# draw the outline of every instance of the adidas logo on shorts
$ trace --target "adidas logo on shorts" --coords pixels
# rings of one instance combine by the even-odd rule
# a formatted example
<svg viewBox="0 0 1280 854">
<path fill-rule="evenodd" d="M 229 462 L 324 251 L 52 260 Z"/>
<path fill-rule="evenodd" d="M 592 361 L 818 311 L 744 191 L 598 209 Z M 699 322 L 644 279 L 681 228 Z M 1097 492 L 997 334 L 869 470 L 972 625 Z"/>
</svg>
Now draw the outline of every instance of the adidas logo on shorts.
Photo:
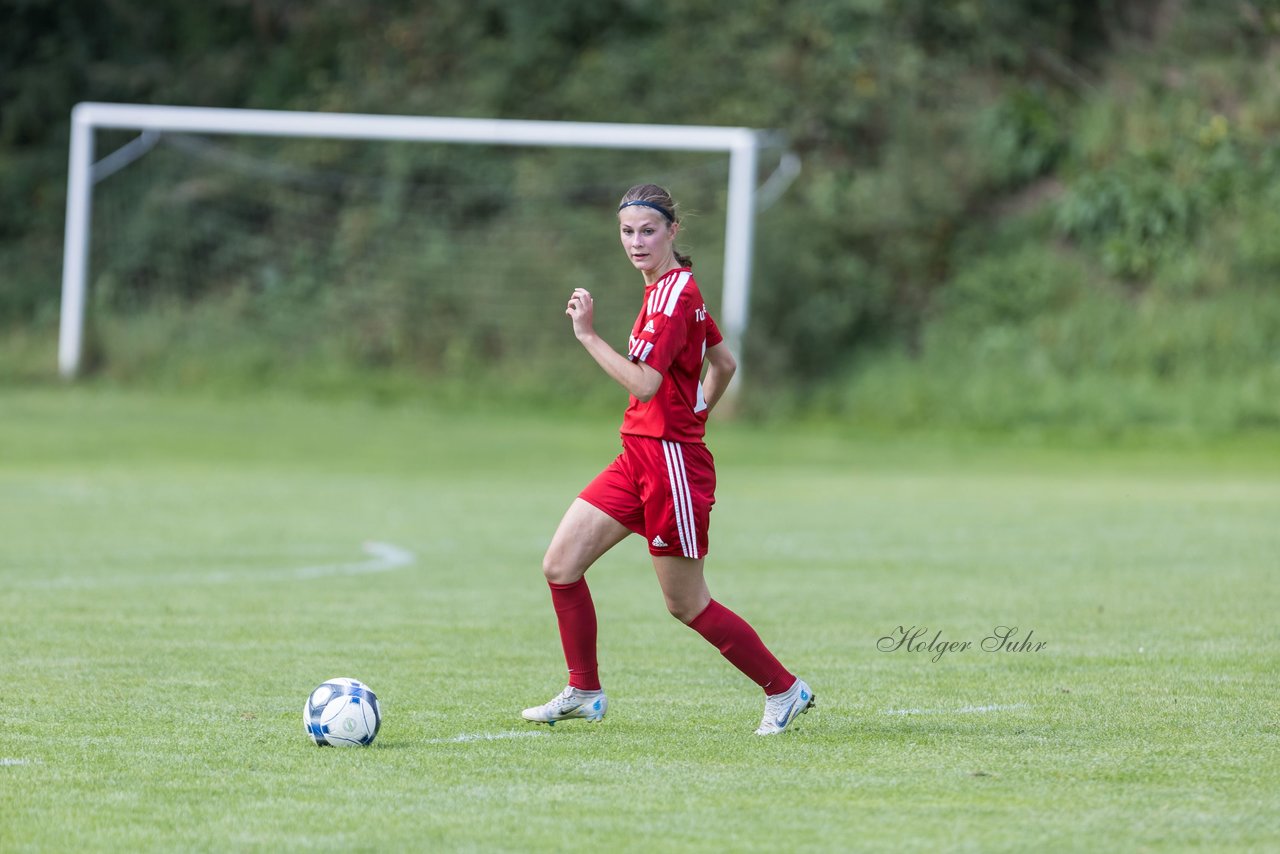
<svg viewBox="0 0 1280 854">
<path fill-rule="evenodd" d="M 655 332 L 655 327 L 652 320 L 649 320 L 646 324 L 641 333 L 651 333 Z"/>
<path fill-rule="evenodd" d="M 668 544 L 659 535 L 652 538 L 651 545 L 656 548 L 669 548 Z"/>
</svg>

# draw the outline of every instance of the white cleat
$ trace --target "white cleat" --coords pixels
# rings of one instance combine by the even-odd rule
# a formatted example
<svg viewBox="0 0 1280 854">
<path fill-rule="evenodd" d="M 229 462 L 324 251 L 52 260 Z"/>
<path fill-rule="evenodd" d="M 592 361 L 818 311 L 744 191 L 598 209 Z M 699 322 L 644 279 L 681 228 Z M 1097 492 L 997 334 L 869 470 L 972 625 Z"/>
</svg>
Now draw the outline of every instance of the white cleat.
<svg viewBox="0 0 1280 854">
<path fill-rule="evenodd" d="M 608 704 L 606 696 L 602 690 L 586 691 L 569 686 L 557 696 L 544 705 L 525 709 L 521 714 L 525 720 L 536 723 L 544 723 L 554 727 L 555 722 L 578 718 L 594 722 L 600 722 L 606 713 Z"/>
<path fill-rule="evenodd" d="M 756 735 L 773 735 L 782 733 L 793 723 L 797 717 L 815 706 L 815 698 L 812 691 L 804 681 L 797 678 L 792 687 L 785 692 L 767 696 L 763 718 L 759 727 L 755 732 Z"/>
</svg>

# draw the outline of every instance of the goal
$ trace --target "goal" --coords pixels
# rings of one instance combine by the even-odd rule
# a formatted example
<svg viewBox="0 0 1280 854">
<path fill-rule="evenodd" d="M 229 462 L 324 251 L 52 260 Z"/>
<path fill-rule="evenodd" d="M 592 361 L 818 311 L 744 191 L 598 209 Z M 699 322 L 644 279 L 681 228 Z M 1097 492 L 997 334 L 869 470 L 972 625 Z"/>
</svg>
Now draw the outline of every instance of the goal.
<svg viewBox="0 0 1280 854">
<path fill-rule="evenodd" d="M 128 256 L 132 288 L 149 282 L 169 293 L 188 294 L 210 287 L 269 287 L 272 277 L 322 277 L 364 291 L 383 287 L 383 313 L 393 313 L 411 303 L 420 321 L 437 323 L 439 341 L 447 340 L 448 327 L 474 323 L 461 306 L 475 296 L 486 303 L 495 349 L 520 349 L 529 342 L 504 337 L 527 320 L 530 296 L 521 297 L 533 258 L 550 267 L 546 254 L 577 255 L 583 250 L 564 238 L 560 212 L 575 203 L 599 221 L 598 200 L 613 200 L 627 184 L 665 176 L 680 199 L 687 182 L 717 187 L 692 200 L 694 244 L 700 281 L 731 347 L 740 355 L 747 324 L 760 151 L 779 147 L 775 134 L 744 128 L 421 117 L 82 103 L 72 113 L 58 361 L 60 374 L 70 379 L 82 371 L 90 282 L 106 291 L 121 287 L 112 258 Z M 155 204 L 156 189 L 128 190 L 122 177 L 163 156 L 187 158 L 215 176 L 162 187 L 165 204 Z M 171 234 L 196 244 L 196 230 L 214 230 L 198 258 L 142 275 L 136 259 L 172 246 L 160 226 L 172 223 Z M 237 186 L 238 213 L 202 203 L 199 219 L 181 220 L 174 198 L 226 195 Z M 95 135 L 135 137 L 95 163 Z M 488 223 L 475 243 L 459 231 L 430 233 L 466 220 Z M 378 146 L 386 157 L 355 156 L 337 146 Z M 796 171 L 794 158 L 785 154 L 770 186 Z M 220 275 L 213 284 L 174 284 L 178 277 Z M 492 152 L 488 162 L 478 153 L 459 162 L 445 151 Z M 394 269 L 375 266 L 373 259 L 410 258 Z M 187 165 L 160 171 L 155 181 L 172 181 Z M 475 273 L 459 265 L 464 257 L 489 266 Z M 125 217 L 143 217 L 144 225 L 128 225 Z M 350 163 L 379 163 L 365 172 Z M 96 204 L 103 223 L 93 223 Z M 706 258 L 709 246 L 722 257 Z"/>
</svg>

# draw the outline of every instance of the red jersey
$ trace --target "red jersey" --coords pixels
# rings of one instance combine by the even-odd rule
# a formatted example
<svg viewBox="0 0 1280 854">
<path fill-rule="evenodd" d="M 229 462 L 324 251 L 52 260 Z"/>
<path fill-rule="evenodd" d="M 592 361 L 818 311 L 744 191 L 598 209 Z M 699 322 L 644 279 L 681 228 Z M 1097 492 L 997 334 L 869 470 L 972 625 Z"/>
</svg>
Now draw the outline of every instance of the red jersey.
<svg viewBox="0 0 1280 854">
<path fill-rule="evenodd" d="M 633 396 L 624 416 L 620 433 L 687 443 L 702 443 L 708 412 L 701 385 L 702 366 L 707 348 L 718 344 L 724 339 L 711 318 L 690 269 L 678 267 L 645 289 L 644 302 L 629 339 L 628 358 L 648 365 L 664 375 L 658 391 L 650 401 L 643 403 Z"/>
</svg>

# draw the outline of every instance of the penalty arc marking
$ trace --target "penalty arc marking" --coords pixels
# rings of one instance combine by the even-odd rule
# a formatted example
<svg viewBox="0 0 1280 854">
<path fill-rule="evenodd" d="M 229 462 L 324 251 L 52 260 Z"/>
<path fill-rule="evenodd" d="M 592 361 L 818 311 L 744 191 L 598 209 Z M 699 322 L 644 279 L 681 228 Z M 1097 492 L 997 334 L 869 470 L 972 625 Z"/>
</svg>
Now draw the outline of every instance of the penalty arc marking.
<svg viewBox="0 0 1280 854">
<path fill-rule="evenodd" d="M 148 584 L 214 584 L 309 580 L 323 577 L 380 573 L 399 569 L 416 563 L 415 553 L 392 544 L 380 542 L 365 542 L 362 549 L 369 559 L 363 561 L 323 564 L 283 569 L 171 573 L 142 575 L 61 576 L 35 581 L 31 586 L 65 588 L 82 588 Z"/>
<path fill-rule="evenodd" d="M 363 546 L 364 552 L 374 559 L 357 563 L 324 565 L 296 569 L 291 572 L 293 576 L 300 579 L 306 579 L 332 575 L 348 575 L 383 572 L 411 565 L 416 559 L 413 553 L 391 544 L 376 542 L 366 542 Z"/>
</svg>

